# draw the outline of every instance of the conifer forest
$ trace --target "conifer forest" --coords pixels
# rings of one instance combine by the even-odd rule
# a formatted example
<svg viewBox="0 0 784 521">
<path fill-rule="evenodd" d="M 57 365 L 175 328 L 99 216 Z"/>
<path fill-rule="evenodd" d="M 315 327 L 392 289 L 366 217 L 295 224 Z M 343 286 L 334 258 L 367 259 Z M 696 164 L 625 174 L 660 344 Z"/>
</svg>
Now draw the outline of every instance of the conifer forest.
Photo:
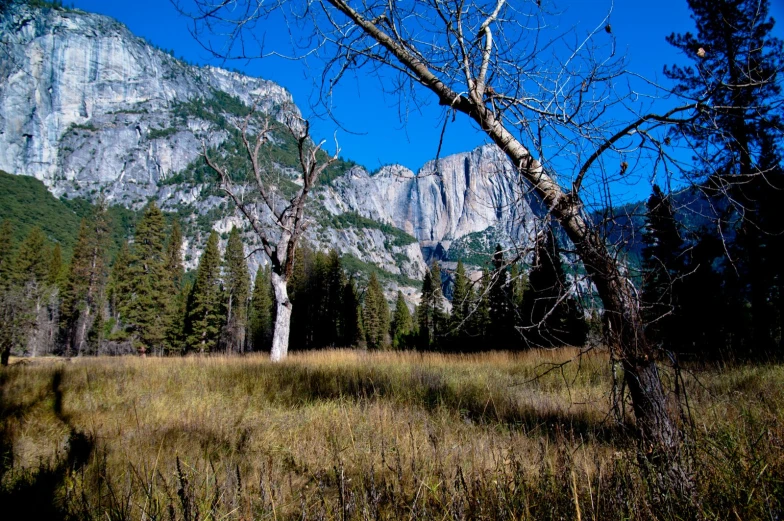
<svg viewBox="0 0 784 521">
<path fill-rule="evenodd" d="M 775 0 L 662 0 L 661 5 L 560 0 L 322 0 L 140 0 L 132 2 L 0 0 L 0 518 L 12 520 L 606 520 L 784 520 L 784 94 L 784 12 Z"/>
</svg>

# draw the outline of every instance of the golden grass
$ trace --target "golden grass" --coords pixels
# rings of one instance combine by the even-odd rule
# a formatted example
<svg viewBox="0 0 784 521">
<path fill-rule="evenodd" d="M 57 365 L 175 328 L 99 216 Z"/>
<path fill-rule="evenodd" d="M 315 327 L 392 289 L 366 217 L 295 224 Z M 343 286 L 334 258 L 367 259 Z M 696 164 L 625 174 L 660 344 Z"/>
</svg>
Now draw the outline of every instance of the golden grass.
<svg viewBox="0 0 784 521">
<path fill-rule="evenodd" d="M 637 517 L 664 518 L 634 461 L 633 440 L 609 415 L 611 367 L 605 354 L 591 353 L 560 368 L 556 365 L 576 357 L 578 350 L 564 350 L 454 355 L 338 350 L 294 354 L 283 364 L 272 364 L 264 357 L 122 358 L 38 359 L 15 365 L 2 374 L 3 437 L 12 461 L 5 467 L 1 483 L 9 498 L 43 490 L 51 496 L 50 512 L 62 517 L 213 519 L 306 518 L 469 518 L 571 518 L 598 519 L 610 514 Z M 781 454 L 784 368 L 772 365 L 703 372 L 686 380 L 692 406 L 697 460 L 714 469 L 699 493 L 708 500 L 720 490 L 727 501 L 702 501 L 707 518 L 734 501 L 746 500 L 743 520 L 782 505 L 769 498 L 781 487 Z M 41 488 L 42 477 L 54 476 L 51 486 Z"/>
</svg>

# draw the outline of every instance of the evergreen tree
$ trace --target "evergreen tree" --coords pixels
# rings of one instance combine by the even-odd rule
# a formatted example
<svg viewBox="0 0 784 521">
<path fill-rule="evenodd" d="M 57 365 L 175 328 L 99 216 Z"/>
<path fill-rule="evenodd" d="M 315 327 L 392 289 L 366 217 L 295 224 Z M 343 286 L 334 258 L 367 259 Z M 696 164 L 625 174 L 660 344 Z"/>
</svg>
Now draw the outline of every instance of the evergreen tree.
<svg viewBox="0 0 784 521">
<path fill-rule="evenodd" d="M 681 258 L 683 247 L 669 198 L 654 184 L 652 194 L 647 203 L 647 211 L 642 250 L 643 266 L 642 300 L 644 304 L 643 317 L 648 324 L 646 329 L 649 339 L 662 344 L 665 349 L 672 352 L 678 331 L 676 318 L 680 312 L 678 308 L 678 297 L 677 278 L 682 271 Z"/>
<path fill-rule="evenodd" d="M 274 311 L 271 281 L 271 273 L 269 266 L 259 267 L 256 274 L 251 301 L 249 317 L 249 324 L 251 344 L 252 351 L 265 351 L 269 350 L 271 343 L 274 322 L 273 317 Z"/>
<path fill-rule="evenodd" d="M 493 271 L 489 293 L 490 323 L 492 334 L 492 347 L 498 349 L 508 348 L 513 344 L 517 343 L 516 332 L 514 328 L 514 310 L 512 306 L 512 289 L 506 264 L 501 246 L 497 244 L 493 258 Z"/>
<path fill-rule="evenodd" d="M 784 132 L 780 103 L 781 85 L 778 74 L 784 67 L 784 43 L 773 35 L 774 20 L 769 17 L 769 2 L 765 0 L 689 0 L 697 32 L 669 36 L 668 41 L 692 61 L 692 66 L 665 68 L 665 75 L 677 82 L 677 92 L 700 103 L 694 116 L 678 128 L 695 150 L 695 177 L 703 181 L 703 190 L 714 196 L 713 206 L 721 211 L 720 219 L 735 226 L 736 243 L 731 245 L 732 269 L 725 274 L 726 279 L 738 276 L 738 281 L 727 280 L 725 284 L 736 284 L 739 291 L 736 295 L 724 294 L 737 302 L 727 304 L 751 314 L 752 348 L 760 354 L 772 351 L 777 342 L 774 336 L 782 328 L 775 318 L 782 314 L 775 304 L 780 288 L 773 263 L 780 264 L 780 257 L 771 260 L 767 253 L 777 249 L 784 227 L 765 217 L 779 213 L 784 200 L 784 177 L 781 170 L 780 146 Z M 714 320 L 701 326 L 711 328 Z"/>
<path fill-rule="evenodd" d="M 189 298 L 187 321 L 187 344 L 190 349 L 203 353 L 208 353 L 216 350 L 224 321 L 223 298 L 220 276 L 221 261 L 217 233 L 213 230 L 210 235 L 198 265 L 195 282 Z"/>
<path fill-rule="evenodd" d="M 63 295 L 62 310 L 62 327 L 65 344 L 65 351 L 69 356 L 82 354 L 86 346 L 87 337 L 97 316 L 103 312 L 104 295 L 107 273 L 106 256 L 110 228 L 105 206 L 98 204 L 90 217 L 82 220 Z"/>
<path fill-rule="evenodd" d="M 225 343 L 228 351 L 244 352 L 245 346 L 245 336 L 248 319 L 248 302 L 250 294 L 250 278 L 241 238 L 238 229 L 234 226 L 230 233 L 223 262 L 224 270 L 224 287 L 226 303 Z"/>
<path fill-rule="evenodd" d="M 171 232 L 166 247 L 166 271 L 170 278 L 172 285 L 177 292 L 181 291 L 184 275 L 184 268 L 182 260 L 182 245 L 183 241 L 181 229 L 179 222 L 175 220 L 172 225 Z"/>
<path fill-rule="evenodd" d="M 171 302 L 174 291 L 171 278 L 166 269 L 166 260 L 164 248 L 166 235 L 166 229 L 163 215 L 153 201 L 146 208 L 137 226 L 129 269 L 129 292 L 120 310 L 126 327 L 132 334 L 136 348 L 142 356 L 151 349 L 162 353 L 166 347 L 166 334 L 169 329 Z"/>
<path fill-rule="evenodd" d="M 469 281 L 462 260 L 459 260 L 456 268 L 454 285 L 452 295 L 452 311 L 449 324 L 449 332 L 453 348 L 458 351 L 463 351 L 467 350 L 468 334 L 469 326 L 468 319 L 471 312 L 472 298 L 473 298 Z"/>
<path fill-rule="evenodd" d="M 17 287 L 12 291 L 17 302 L 11 304 L 14 308 L 12 320 L 14 324 L 16 343 L 14 347 L 20 351 L 30 352 L 34 356 L 39 351 L 46 347 L 47 339 L 43 329 L 43 322 L 48 319 L 48 310 L 52 294 L 52 289 L 47 282 L 51 260 L 48 244 L 44 235 L 39 227 L 34 227 L 21 243 L 15 257 L 12 278 L 12 285 Z"/>
<path fill-rule="evenodd" d="M 489 348 L 490 327 L 491 323 L 490 312 L 490 301 L 489 297 L 491 284 L 491 277 L 488 270 L 484 268 L 478 289 L 473 297 L 472 304 L 473 312 L 469 318 L 469 335 L 472 340 L 473 350 Z"/>
<path fill-rule="evenodd" d="M 423 281 L 421 302 L 418 310 L 417 321 L 419 332 L 419 345 L 423 349 L 437 348 L 441 340 L 439 336 L 444 334 L 446 318 L 443 308 L 443 298 L 441 288 L 441 277 L 439 264 L 435 260 L 426 272 Z"/>
<path fill-rule="evenodd" d="M 343 289 L 342 308 L 342 338 L 341 345 L 348 347 L 358 345 L 364 336 L 361 311 L 358 293 L 355 282 L 353 277 L 350 277 Z"/>
<path fill-rule="evenodd" d="M 413 327 L 412 318 L 405 300 L 401 291 L 398 291 L 396 302 L 395 310 L 391 326 L 391 335 L 394 348 L 405 348 L 409 346 L 411 336 Z"/>
<path fill-rule="evenodd" d="M 348 282 L 345 275 L 340 256 L 336 250 L 332 249 L 328 254 L 327 265 L 327 300 L 325 310 L 325 317 L 329 326 L 325 330 L 326 337 L 323 340 L 323 345 L 334 347 L 343 344 L 343 340 L 346 336 L 344 329 L 352 327 L 344 322 L 345 318 L 343 299 L 345 298 L 345 287 Z M 349 316 L 349 320 L 355 320 L 355 319 Z"/>
<path fill-rule="evenodd" d="M 0 291 L 10 287 L 12 280 L 14 257 L 14 251 L 13 230 L 11 222 L 6 218 L 0 225 Z"/>
<path fill-rule="evenodd" d="M 165 272 L 169 279 L 169 284 L 174 292 L 167 301 L 166 317 L 165 321 L 167 329 L 165 343 L 168 353 L 182 353 L 185 349 L 185 327 L 188 296 L 191 288 L 183 288 L 184 270 L 182 259 L 182 235 L 179 223 L 175 220 L 172 225 L 171 230 L 166 246 L 165 258 L 166 266 Z"/>
<path fill-rule="evenodd" d="M 42 286 L 46 281 L 50 266 L 48 260 L 46 239 L 41 229 L 37 226 L 31 229 L 29 233 L 20 245 L 15 258 L 13 272 L 17 283 L 23 287 L 29 284 L 33 284 L 37 286 Z"/>
<path fill-rule="evenodd" d="M 523 334 L 529 345 L 552 347 L 567 345 L 583 345 L 587 331 L 587 324 L 577 303 L 573 297 L 564 295 L 568 288 L 557 242 L 552 228 L 549 226 L 538 236 L 534 254 L 534 263 L 529 275 L 529 291 L 526 291 L 522 308 Z"/>
<path fill-rule="evenodd" d="M 19 322 L 20 300 L 18 289 L 13 283 L 14 251 L 13 229 L 10 221 L 5 219 L 0 226 L 0 365 L 7 366 L 11 350 L 21 343 L 22 328 Z"/>
<path fill-rule="evenodd" d="M 127 241 L 123 241 L 120 248 L 113 261 L 107 286 L 110 314 L 115 320 L 122 320 L 121 311 L 127 305 L 129 296 L 131 289 L 131 269 L 130 271 L 131 258 L 130 249 Z"/>
<path fill-rule="evenodd" d="M 372 272 L 365 295 L 363 311 L 363 322 L 368 349 L 379 349 L 384 347 L 388 343 L 386 338 L 389 327 L 389 310 L 387 302 L 380 284 L 375 274 Z"/>
<path fill-rule="evenodd" d="M 47 282 L 50 286 L 55 287 L 60 286 L 63 281 L 63 270 L 64 268 L 62 258 L 62 252 L 60 244 L 56 243 L 52 251 L 49 272 Z"/>
</svg>

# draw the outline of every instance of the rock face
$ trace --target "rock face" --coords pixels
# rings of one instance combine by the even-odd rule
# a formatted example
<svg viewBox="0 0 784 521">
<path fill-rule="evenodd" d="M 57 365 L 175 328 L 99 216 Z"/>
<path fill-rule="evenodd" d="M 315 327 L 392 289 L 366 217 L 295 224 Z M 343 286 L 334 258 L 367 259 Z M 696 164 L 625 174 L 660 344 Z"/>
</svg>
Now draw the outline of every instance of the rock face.
<svg viewBox="0 0 784 521">
<path fill-rule="evenodd" d="M 3 53 L 0 57 L 0 170 L 40 178 L 56 196 L 96 198 L 99 194 L 110 203 L 138 209 L 153 197 L 164 209 L 179 212 L 186 230 L 186 265 L 194 268 L 207 234 L 202 225 L 206 219 L 212 228 L 226 234 L 233 225 L 244 227 L 244 222 L 215 190 L 215 183 L 193 178 L 175 182 L 199 160 L 204 140 L 210 147 L 229 144 L 228 119 L 255 104 L 257 112 L 279 118 L 282 106 L 294 104 L 287 90 L 269 81 L 214 68 L 190 66 L 137 37 L 116 20 L 82 11 L 13 5 L 0 20 Z M 357 166 L 316 193 L 310 206 L 316 222 L 305 237 L 317 247 L 337 249 L 398 276 L 420 279 L 430 258 L 444 259 L 453 241 L 490 229 L 514 241 L 528 239 L 533 213 L 515 182 L 512 165 L 495 146 L 488 146 L 428 163 L 416 174 L 401 166 L 387 166 L 374 175 Z M 396 240 L 380 227 L 332 226 L 329 219 L 350 212 L 401 229 L 415 238 L 419 244 Z M 251 261 L 252 265 L 264 262 L 260 255 Z"/>
<path fill-rule="evenodd" d="M 175 109 L 178 105 L 215 90 L 237 97 L 248 105 L 260 100 L 259 109 L 269 112 L 292 98 L 287 91 L 274 83 L 210 67 L 198 68 L 187 65 L 135 36 L 123 25 L 104 16 L 62 9 L 41 9 L 18 5 L 13 7 L 0 22 L 4 53 L 0 61 L 0 169 L 17 174 L 33 176 L 43 181 L 57 195 L 85 194 L 105 186 L 108 200 L 128 203 L 155 195 L 158 181 L 183 169 L 198 156 L 205 123 L 192 118 L 180 123 Z"/>
<path fill-rule="evenodd" d="M 374 219 L 392 224 L 417 238 L 427 258 L 443 258 L 453 241 L 471 234 L 484 231 L 491 227 L 500 232 L 510 241 L 525 241 L 529 238 L 534 217 L 527 197 L 516 183 L 513 167 L 503 153 L 494 145 L 485 145 L 472 151 L 429 162 L 416 174 L 403 166 L 387 166 L 371 177 L 362 167 L 356 167 L 329 187 L 327 208 L 334 212 L 353 211 Z"/>
</svg>

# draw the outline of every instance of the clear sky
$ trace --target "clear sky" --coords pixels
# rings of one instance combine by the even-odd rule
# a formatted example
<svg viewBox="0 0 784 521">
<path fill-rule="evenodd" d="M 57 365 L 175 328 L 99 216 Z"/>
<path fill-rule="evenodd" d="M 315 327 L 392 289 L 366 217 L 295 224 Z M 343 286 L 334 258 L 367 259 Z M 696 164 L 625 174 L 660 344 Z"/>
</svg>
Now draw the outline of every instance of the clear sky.
<svg viewBox="0 0 784 521">
<path fill-rule="evenodd" d="M 371 170 L 385 164 L 400 163 L 416 171 L 427 161 L 435 157 L 441 130 L 440 109 L 434 104 L 409 114 L 407 123 L 401 123 L 395 100 L 384 98 L 376 79 L 356 78 L 344 82 L 334 99 L 334 111 L 345 129 L 341 129 L 330 119 L 315 120 L 310 106 L 315 94 L 314 80 L 303 62 L 269 58 L 247 62 L 221 62 L 209 56 L 188 33 L 189 20 L 179 15 L 168 0 L 71 0 L 75 7 L 112 16 L 129 27 L 131 31 L 165 49 L 172 49 L 177 57 L 182 57 L 191 63 L 220 65 L 274 81 L 289 90 L 306 117 L 311 116 L 313 138 L 326 139 L 331 143 L 333 134 L 336 130 L 343 156 L 354 160 Z M 665 40 L 666 35 L 693 30 L 693 23 L 685 0 L 615 0 L 611 17 L 612 28 L 619 50 L 627 54 L 631 70 L 650 78 L 666 82 L 661 73 L 663 66 L 685 62 Z M 584 32 L 601 22 L 611 5 L 610 0 L 557 0 L 556 5 L 566 13 L 558 24 L 565 29 L 574 26 L 578 32 Z M 448 127 L 441 156 L 468 150 L 486 142 L 484 135 L 473 128 L 463 116 Z M 778 20 L 784 20 L 784 0 L 771 0 L 771 14 Z M 263 28 L 273 34 L 279 34 L 280 27 Z M 776 33 L 780 38 L 784 35 L 781 24 L 777 24 Z"/>
</svg>

